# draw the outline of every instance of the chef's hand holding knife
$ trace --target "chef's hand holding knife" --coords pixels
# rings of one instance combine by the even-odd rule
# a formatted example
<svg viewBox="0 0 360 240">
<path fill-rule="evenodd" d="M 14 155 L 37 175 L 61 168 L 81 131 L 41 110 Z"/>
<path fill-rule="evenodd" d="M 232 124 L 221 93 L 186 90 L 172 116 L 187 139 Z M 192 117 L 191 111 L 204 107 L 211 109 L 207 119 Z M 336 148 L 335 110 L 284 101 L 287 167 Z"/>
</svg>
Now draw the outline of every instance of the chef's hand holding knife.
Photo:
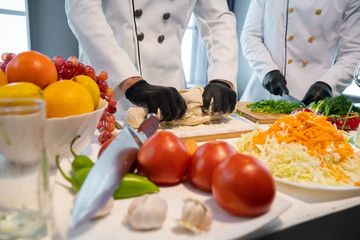
<svg viewBox="0 0 360 240">
<path fill-rule="evenodd" d="M 169 121 L 180 118 L 186 113 L 187 107 L 185 101 L 177 90 L 173 87 L 168 87 L 153 85 L 150 84 L 141 78 L 136 78 L 136 82 L 130 86 L 125 90 L 125 95 L 127 99 L 135 105 L 140 106 L 147 107 L 149 113 L 153 113 L 157 114 L 159 108 L 162 116 L 160 120 L 163 121 Z M 123 90 L 122 86 L 120 86 Z"/>
<path fill-rule="evenodd" d="M 279 70 L 273 70 L 266 74 L 262 82 L 263 87 L 268 90 L 271 94 L 283 96 L 282 95 L 284 94 L 282 93 L 289 94 L 289 91 L 287 87 L 286 86 L 287 83 L 284 76 L 283 76 Z"/>
<path fill-rule="evenodd" d="M 332 96 L 332 90 L 330 86 L 326 83 L 321 81 L 318 81 L 311 85 L 304 97 L 302 101 L 305 105 L 309 105 L 312 102 L 321 100 L 325 98 L 325 97 Z"/>
<path fill-rule="evenodd" d="M 203 96 L 203 106 L 202 108 L 203 112 L 208 113 L 211 105 L 212 109 L 210 114 L 222 114 L 231 113 L 234 111 L 236 103 L 236 93 L 231 87 L 230 83 L 224 81 L 218 80 L 211 81 L 205 86 Z M 213 99 L 213 102 L 210 101 Z"/>
</svg>

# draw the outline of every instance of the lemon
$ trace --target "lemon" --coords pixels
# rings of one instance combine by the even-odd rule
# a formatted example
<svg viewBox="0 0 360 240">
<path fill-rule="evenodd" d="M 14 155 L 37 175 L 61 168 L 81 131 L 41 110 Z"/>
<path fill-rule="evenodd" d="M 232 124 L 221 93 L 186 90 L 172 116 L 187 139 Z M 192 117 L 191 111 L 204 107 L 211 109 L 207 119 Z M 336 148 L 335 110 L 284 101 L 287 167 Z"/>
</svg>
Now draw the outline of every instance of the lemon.
<svg viewBox="0 0 360 240">
<path fill-rule="evenodd" d="M 40 87 L 32 83 L 28 82 L 17 82 L 15 83 L 11 83 L 1 86 L 0 87 L 0 98 L 44 98 L 44 96 L 43 92 Z"/>
<path fill-rule="evenodd" d="M 60 117 L 64 117 L 76 115 L 80 115 L 85 113 L 89 113 L 94 111 L 94 105 L 92 97 L 88 90 L 85 87 L 78 83 L 70 80 L 63 80 L 52 83 L 44 89 L 44 97 L 46 102 L 47 114 L 47 118 Z"/>
<path fill-rule="evenodd" d="M 76 82 L 80 84 L 86 88 L 89 92 L 93 99 L 95 109 L 96 109 L 100 101 L 100 90 L 96 82 L 91 78 L 85 75 L 80 75 L 73 77 L 71 80 Z"/>
</svg>

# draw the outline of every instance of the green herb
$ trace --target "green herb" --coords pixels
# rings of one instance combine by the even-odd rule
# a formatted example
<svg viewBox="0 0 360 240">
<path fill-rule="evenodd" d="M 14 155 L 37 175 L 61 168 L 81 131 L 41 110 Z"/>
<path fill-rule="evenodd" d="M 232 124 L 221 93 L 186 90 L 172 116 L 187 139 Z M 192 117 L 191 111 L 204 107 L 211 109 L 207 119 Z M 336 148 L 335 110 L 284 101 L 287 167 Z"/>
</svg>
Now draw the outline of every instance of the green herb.
<svg viewBox="0 0 360 240">
<path fill-rule="evenodd" d="M 258 112 L 280 114 L 278 113 L 290 114 L 293 110 L 298 109 L 302 107 L 301 105 L 296 103 L 280 100 L 261 100 L 257 102 L 253 103 L 247 104 L 247 107 L 251 108 L 251 111 Z"/>
<path fill-rule="evenodd" d="M 309 104 L 308 108 L 315 112 L 319 113 L 328 117 L 333 117 L 337 118 L 341 116 L 346 115 L 351 111 L 355 112 L 360 113 L 360 108 L 353 106 L 353 104 L 347 97 L 343 95 L 338 95 L 340 96 L 332 97 L 327 97 L 324 99 L 317 102 L 313 102 Z"/>
</svg>

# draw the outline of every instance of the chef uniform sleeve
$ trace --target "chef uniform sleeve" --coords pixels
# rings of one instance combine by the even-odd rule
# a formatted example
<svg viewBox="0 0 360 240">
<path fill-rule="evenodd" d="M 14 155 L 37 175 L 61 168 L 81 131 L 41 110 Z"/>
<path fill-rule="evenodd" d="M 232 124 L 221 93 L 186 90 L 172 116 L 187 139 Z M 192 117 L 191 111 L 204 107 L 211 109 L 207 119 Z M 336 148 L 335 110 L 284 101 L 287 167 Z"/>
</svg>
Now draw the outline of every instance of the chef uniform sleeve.
<svg viewBox="0 0 360 240">
<path fill-rule="evenodd" d="M 270 53 L 267 49 L 264 43 L 264 31 L 263 33 L 264 25 L 263 26 L 264 18 L 264 8 L 265 0 L 252 0 L 250 3 L 246 18 L 244 24 L 240 39 L 242 47 L 243 55 L 247 59 L 250 66 L 255 72 L 260 80 L 262 81 L 265 75 L 273 70 L 280 70 L 273 60 L 273 59 Z M 279 14 L 278 12 L 273 14 Z"/>
<path fill-rule="evenodd" d="M 208 70 L 208 81 L 219 79 L 226 80 L 232 83 L 232 89 L 236 91 L 237 87 L 238 51 L 238 39 L 236 29 L 236 19 L 233 13 L 228 8 L 227 2 L 223 0 L 198 0 L 193 11 L 200 31 L 201 36 L 207 50 L 207 54 L 209 63 Z"/>
<path fill-rule="evenodd" d="M 115 88 L 124 80 L 130 77 L 141 75 L 128 55 L 116 42 L 114 35 L 107 21 L 102 8 L 102 0 L 65 0 L 65 8 L 68 22 L 71 29 L 78 40 L 87 56 L 91 66 L 97 71 L 103 70 L 107 72 L 109 76 L 108 84 L 118 92 L 122 92 Z M 124 1 L 124 5 L 129 4 L 128 1 Z M 133 29 L 128 30 L 133 31 Z"/>
<path fill-rule="evenodd" d="M 352 0 L 347 2 L 346 10 L 343 14 L 343 22 L 340 29 L 339 33 L 340 37 L 338 45 L 338 49 L 335 64 L 317 81 L 322 81 L 328 83 L 332 89 L 335 96 L 341 94 L 344 89 L 349 86 L 352 80 L 356 65 L 360 58 L 360 29 L 359 25 L 360 21 L 360 0 Z"/>
</svg>

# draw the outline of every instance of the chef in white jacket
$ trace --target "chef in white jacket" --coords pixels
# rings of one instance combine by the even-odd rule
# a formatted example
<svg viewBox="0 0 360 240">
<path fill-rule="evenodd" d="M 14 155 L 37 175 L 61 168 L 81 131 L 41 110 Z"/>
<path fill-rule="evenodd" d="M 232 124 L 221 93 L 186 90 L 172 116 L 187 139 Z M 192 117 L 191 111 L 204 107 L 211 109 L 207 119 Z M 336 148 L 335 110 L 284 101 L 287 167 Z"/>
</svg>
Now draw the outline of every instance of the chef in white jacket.
<svg viewBox="0 0 360 240">
<path fill-rule="evenodd" d="M 117 98 L 122 98 L 118 103 L 119 111 L 125 110 L 132 104 L 148 107 L 149 112 L 156 112 L 160 108 L 162 115 L 162 120 L 171 120 L 181 117 L 186 111 L 186 105 L 178 90 L 186 88 L 186 84 L 181 59 L 181 42 L 192 12 L 194 13 L 201 35 L 206 47 L 209 64 L 207 75 L 208 83 L 205 87 L 203 96 L 204 104 L 203 111 L 208 111 L 211 99 L 214 99 L 212 111 L 216 112 L 233 112 L 236 102 L 236 88 L 238 53 L 238 42 L 236 30 L 236 22 L 234 14 L 229 11 L 226 0 L 65 0 L 65 7 L 69 25 L 79 42 L 81 50 L 79 60 L 84 63 L 92 66 L 96 71 L 105 70 L 109 76 L 108 84 L 115 89 Z"/>
<path fill-rule="evenodd" d="M 355 67 L 360 58 L 360 0 L 303 0 L 299 1 L 293 0 L 252 0 L 250 5 L 241 36 L 241 42 L 244 54 L 254 72 L 242 96 L 240 101 L 258 101 L 262 99 L 279 99 L 283 93 L 289 93 L 297 98 L 302 99 L 305 104 L 322 99 L 327 96 L 338 95 L 351 83 Z"/>
</svg>

